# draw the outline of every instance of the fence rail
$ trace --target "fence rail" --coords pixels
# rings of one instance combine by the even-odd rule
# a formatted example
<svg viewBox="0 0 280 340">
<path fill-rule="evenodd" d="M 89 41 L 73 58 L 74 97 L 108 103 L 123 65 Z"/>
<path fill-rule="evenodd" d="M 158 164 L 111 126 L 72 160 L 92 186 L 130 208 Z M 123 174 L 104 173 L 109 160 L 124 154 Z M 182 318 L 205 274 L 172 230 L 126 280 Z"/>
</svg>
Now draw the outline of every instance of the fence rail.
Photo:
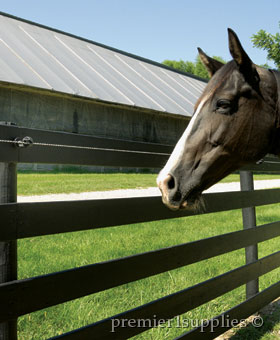
<svg viewBox="0 0 280 340">
<path fill-rule="evenodd" d="M 118 166 L 122 167 L 161 168 L 168 158 L 174 146 L 153 143 L 137 142 L 133 141 L 74 134 L 70 133 L 49 131 L 19 127 L 11 125 L 0 125 L 0 143 L 1 147 L 0 162 L 23 163 L 42 163 L 57 164 L 90 165 L 114 167 Z M 280 172 L 279 161 L 276 157 L 267 157 L 263 163 L 244 166 L 243 170 L 261 172 L 265 171 L 272 172 Z M 30 137 L 33 143 L 26 143 L 26 146 L 16 147 L 25 137 Z"/>
<path fill-rule="evenodd" d="M 22 280 L 8 280 L 0 284 L 0 323 L 14 325 L 14 320 L 19 316 L 74 299 L 184 266 L 245 247 L 250 252 L 251 247 L 280 235 L 280 221 L 260 226 L 131 256 Z M 148 197 L 58 202 L 30 203 L 12 203 L 8 200 L 0 204 L 1 225 L 0 234 L 0 245 L 16 242 L 17 239 L 130 224 L 238 209 L 248 209 L 256 206 L 280 203 L 280 189 L 264 190 L 203 194 L 204 208 L 200 211 L 170 212 L 162 203 L 160 197 Z M 26 162 L 133 167 L 146 167 L 157 168 L 163 165 L 172 149 L 172 146 L 138 142 L 117 140 L 57 132 L 36 130 L 10 126 L 0 125 L 0 162 L 7 164 Z M 52 338 L 56 339 L 127 339 L 150 328 L 120 327 L 111 333 L 112 319 L 152 319 L 156 313 L 158 319 L 168 319 L 192 309 L 253 280 L 278 267 L 280 259 L 280 251 L 259 259 L 251 252 L 245 265 L 193 286 L 136 308 L 68 333 Z M 254 290 L 254 295 L 241 304 L 228 311 L 229 316 L 247 316 L 276 297 L 279 287 L 279 282 L 259 294 Z M 253 164 L 241 170 L 280 172 L 280 163 L 276 158 L 268 157 L 260 164 Z M 213 335 L 206 326 L 204 333 L 199 332 L 199 328 L 182 335 L 177 339 L 210 339 L 225 331 L 218 327 Z M 5 333 L 3 340 L 12 340 L 16 339 L 14 330 Z M 50 294 L 51 287 L 55 287 L 56 295 Z M 9 186 L 16 186 L 15 182 L 9 182 Z M 255 226 L 251 223 L 249 227 Z"/>
<path fill-rule="evenodd" d="M 0 214 L 3 222 L 3 226 L 0 230 L 0 241 L 17 239 L 29 237 L 46 235 L 100 228 L 129 224 L 175 218 L 238 209 L 254 206 L 273 204 L 279 202 L 280 193 L 280 189 L 264 190 L 241 192 L 213 193 L 203 195 L 205 207 L 203 211 L 184 211 L 172 212 L 163 205 L 160 197 L 143 197 L 74 201 L 57 202 L 23 203 L 13 203 L 0 205 Z M 110 210 L 110 214 L 106 213 Z"/>
<path fill-rule="evenodd" d="M 39 130 L 10 126 L 0 125 L 1 147 L 0 162 L 35 163 L 94 165 L 117 167 L 160 167 L 166 160 L 173 146 L 141 142 L 128 141 L 124 140 L 95 137 L 68 133 Z M 33 143 L 18 143 L 28 136 Z"/>
<path fill-rule="evenodd" d="M 230 329 L 231 328 L 227 322 L 223 322 L 223 318 L 227 315 L 229 320 L 245 320 L 248 316 L 253 314 L 264 306 L 268 304 L 279 296 L 280 282 L 278 282 L 267 288 L 257 294 L 236 306 L 230 309 L 218 316 L 210 320 L 203 328 L 203 332 L 201 332 L 201 327 L 197 327 L 194 329 L 176 338 L 175 340 L 208 340 L 213 339 L 213 325 L 215 325 L 215 334 L 218 335 L 224 333 L 226 329 Z"/>
<path fill-rule="evenodd" d="M 144 319 L 153 320 L 155 314 L 158 320 L 169 319 L 193 309 L 246 283 L 278 267 L 278 262 L 280 259 L 280 251 L 252 263 L 235 269 L 223 274 L 188 288 L 141 306 L 93 324 L 79 329 L 61 336 L 55 337 L 58 339 L 80 339 L 89 340 L 95 337 L 98 339 L 126 339 L 143 332 L 152 327 L 118 327 L 112 333 L 112 320 L 142 320 Z"/>
<path fill-rule="evenodd" d="M 280 221 L 252 229 L 234 232 L 180 245 L 105 262 L 32 278 L 5 284 L 0 291 L 0 295 L 1 305 L 3 309 L 0 313 L 0 322 L 10 319 L 61 303 L 87 295 L 95 293 L 164 272 L 197 262 L 238 249 L 279 236 L 280 236 Z M 48 287 L 55 287 L 56 295 L 54 296 Z M 69 281 L 72 285 L 67 285 Z"/>
</svg>

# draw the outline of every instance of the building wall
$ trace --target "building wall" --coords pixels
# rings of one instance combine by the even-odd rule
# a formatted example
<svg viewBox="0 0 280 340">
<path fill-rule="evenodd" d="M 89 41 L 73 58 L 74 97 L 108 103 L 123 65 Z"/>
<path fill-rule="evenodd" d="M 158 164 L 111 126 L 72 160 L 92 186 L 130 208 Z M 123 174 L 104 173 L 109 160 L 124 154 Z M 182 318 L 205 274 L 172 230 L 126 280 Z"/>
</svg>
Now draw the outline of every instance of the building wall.
<svg viewBox="0 0 280 340">
<path fill-rule="evenodd" d="M 130 140 L 168 144 L 174 145 L 188 124 L 189 118 L 182 116 L 174 115 L 134 108 L 128 108 L 124 106 L 106 104 L 87 99 L 72 97 L 68 95 L 63 96 L 56 93 L 50 93 L 46 91 L 37 91 L 26 87 L 4 86 L 0 86 L 0 121 L 8 121 L 25 127 L 68 132 Z"/>
</svg>

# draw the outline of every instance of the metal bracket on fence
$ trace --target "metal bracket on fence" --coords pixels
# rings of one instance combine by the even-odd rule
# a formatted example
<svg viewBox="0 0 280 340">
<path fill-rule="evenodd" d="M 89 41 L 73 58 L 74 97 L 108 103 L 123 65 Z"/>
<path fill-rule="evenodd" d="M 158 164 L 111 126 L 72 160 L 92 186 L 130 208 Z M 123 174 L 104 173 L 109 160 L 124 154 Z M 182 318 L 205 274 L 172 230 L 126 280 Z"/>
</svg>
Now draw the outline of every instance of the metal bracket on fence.
<svg viewBox="0 0 280 340">
<path fill-rule="evenodd" d="M 13 122 L 4 121 L 0 121 L 0 125 L 12 126 L 16 126 L 17 124 Z"/>
<path fill-rule="evenodd" d="M 23 138 L 18 137 L 14 139 L 15 144 L 16 146 L 21 148 L 23 147 L 27 147 L 32 146 L 34 142 L 32 138 L 28 136 L 27 136 Z"/>
</svg>

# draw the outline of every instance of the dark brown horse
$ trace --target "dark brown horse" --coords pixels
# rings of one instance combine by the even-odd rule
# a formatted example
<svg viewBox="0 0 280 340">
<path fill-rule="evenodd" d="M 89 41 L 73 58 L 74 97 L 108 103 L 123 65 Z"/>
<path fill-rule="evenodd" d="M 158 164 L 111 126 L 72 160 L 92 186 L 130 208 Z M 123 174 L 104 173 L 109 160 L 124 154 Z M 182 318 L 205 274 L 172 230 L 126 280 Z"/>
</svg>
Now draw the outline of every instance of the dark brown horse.
<svg viewBox="0 0 280 340">
<path fill-rule="evenodd" d="M 199 48 L 199 54 L 211 77 L 203 93 L 194 108 L 194 114 L 184 133 L 178 142 L 167 163 L 158 176 L 157 182 L 162 194 L 163 202 L 170 208 L 175 210 L 194 206 L 202 192 L 235 170 L 248 163 L 257 161 L 262 158 L 268 153 L 280 154 L 280 125 L 279 120 L 280 112 L 279 95 L 280 77 L 278 72 L 269 70 L 259 67 L 252 62 L 244 50 L 236 34 L 229 28 L 229 48 L 233 59 L 225 65 L 209 57 Z"/>
</svg>

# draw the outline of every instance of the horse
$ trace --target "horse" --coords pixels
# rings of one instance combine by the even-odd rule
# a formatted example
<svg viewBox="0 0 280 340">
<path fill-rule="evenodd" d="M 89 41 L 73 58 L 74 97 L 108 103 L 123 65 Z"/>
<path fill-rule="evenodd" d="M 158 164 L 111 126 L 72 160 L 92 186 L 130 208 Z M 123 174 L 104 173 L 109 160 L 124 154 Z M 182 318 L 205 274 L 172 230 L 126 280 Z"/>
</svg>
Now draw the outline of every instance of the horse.
<svg viewBox="0 0 280 340">
<path fill-rule="evenodd" d="M 199 56 L 210 76 L 210 80 L 194 107 L 194 113 L 184 133 L 177 143 L 166 164 L 157 177 L 157 184 L 161 191 L 163 203 L 172 210 L 187 209 L 194 209 L 198 206 L 203 191 L 234 171 L 247 164 L 259 161 L 268 153 L 280 156 L 280 72 L 260 67 L 253 63 L 243 48 L 237 35 L 232 29 L 228 29 L 228 36 L 229 50 L 233 59 L 225 64 L 210 57 L 198 47 Z"/>
</svg>

